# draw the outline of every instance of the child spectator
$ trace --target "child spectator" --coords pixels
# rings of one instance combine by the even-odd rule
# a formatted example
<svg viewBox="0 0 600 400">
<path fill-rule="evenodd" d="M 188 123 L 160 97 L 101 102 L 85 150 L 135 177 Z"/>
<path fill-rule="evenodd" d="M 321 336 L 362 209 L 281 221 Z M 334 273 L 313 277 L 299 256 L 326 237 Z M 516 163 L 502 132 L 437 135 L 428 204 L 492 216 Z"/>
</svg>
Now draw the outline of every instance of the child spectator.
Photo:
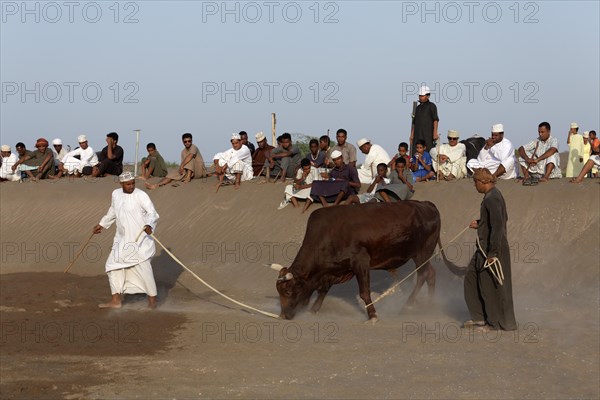
<svg viewBox="0 0 600 400">
<path fill-rule="evenodd" d="M 387 177 L 388 171 L 388 167 L 386 163 L 381 163 L 377 165 L 377 175 L 373 179 L 366 193 L 355 195 L 351 195 L 346 202 L 346 204 L 376 202 L 375 194 L 381 187 L 386 185 L 390 183 L 390 179 Z"/>
<path fill-rule="evenodd" d="M 390 175 L 390 183 L 378 189 L 375 196 L 378 200 L 388 202 L 395 202 L 399 200 L 408 200 L 414 195 L 414 189 L 412 184 L 413 180 L 413 175 L 410 169 L 406 167 L 406 160 L 402 157 L 396 158 L 395 169 Z"/>
<path fill-rule="evenodd" d="M 430 154 L 426 150 L 425 140 L 418 140 L 416 143 L 416 151 L 415 155 L 411 159 L 412 169 L 414 180 L 414 182 L 427 181 L 434 177 L 434 173 L 432 169 L 432 160 Z"/>
</svg>

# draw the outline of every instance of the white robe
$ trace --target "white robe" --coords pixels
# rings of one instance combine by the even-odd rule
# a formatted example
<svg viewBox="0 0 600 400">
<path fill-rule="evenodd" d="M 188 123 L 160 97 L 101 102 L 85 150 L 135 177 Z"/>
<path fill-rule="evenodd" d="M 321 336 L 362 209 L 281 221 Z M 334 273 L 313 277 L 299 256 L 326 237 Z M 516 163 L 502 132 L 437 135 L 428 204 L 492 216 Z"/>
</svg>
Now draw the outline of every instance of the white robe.
<svg viewBox="0 0 600 400">
<path fill-rule="evenodd" d="M 140 234 L 144 226 L 148 225 L 154 230 L 159 217 L 149 196 L 143 191 L 137 188 L 129 195 L 120 188 L 113 191 L 111 205 L 107 213 L 99 223 L 103 228 L 108 229 L 116 220 L 116 231 L 111 252 L 106 262 L 105 268 L 107 272 L 134 266 L 150 259 L 155 255 L 155 243 L 151 236 L 144 233 Z M 139 240 L 135 241 L 139 234 Z"/>
<path fill-rule="evenodd" d="M 90 145 L 85 150 L 81 148 L 78 148 L 66 154 L 61 161 L 68 172 L 68 174 L 73 174 L 76 170 L 78 173 L 82 173 L 83 168 L 87 166 L 93 166 L 98 164 L 98 159 L 96 154 Z M 75 158 L 76 155 L 80 156 L 80 159 Z"/>
<path fill-rule="evenodd" d="M 450 144 L 444 144 L 440 145 L 440 155 L 444 155 L 448 157 L 447 163 L 442 163 L 438 170 L 437 157 L 437 148 L 433 147 L 430 152 L 432 159 L 433 168 L 437 171 L 441 172 L 445 177 L 451 174 L 457 179 L 461 179 L 465 177 L 467 172 L 466 169 L 466 146 L 462 143 L 458 143 L 454 146 L 450 146 Z"/>
<path fill-rule="evenodd" d="M 289 201 L 293 197 L 300 199 L 309 199 L 310 197 L 311 188 L 308 188 L 299 190 L 295 190 L 293 184 L 291 184 L 286 186 L 284 193 L 285 193 L 285 198 Z M 315 181 L 321 180 L 320 174 L 317 168 L 311 166 L 310 172 L 307 176 L 304 181 L 305 184 L 311 184 Z M 301 179 L 303 174 L 302 167 L 297 172 L 296 179 Z M 309 200 L 312 201 L 312 199 Z"/>
<path fill-rule="evenodd" d="M 366 156 L 365 161 L 357 171 L 361 183 L 369 184 L 372 182 L 373 178 L 377 176 L 377 165 L 381 163 L 388 164 L 391 159 L 387 152 L 380 146 L 376 144 L 372 144 L 368 154 Z"/>
<path fill-rule="evenodd" d="M 499 178 L 504 179 L 512 179 L 517 177 L 515 150 L 512 144 L 508 139 L 504 138 L 502 141 L 496 144 L 489 149 L 482 148 L 477 158 L 471 160 L 467 163 L 467 167 L 472 171 L 477 168 L 487 168 L 493 175 L 501 164 L 503 166 L 506 172 Z"/>
<path fill-rule="evenodd" d="M 21 178 L 21 173 L 18 167 L 13 173 L 12 166 L 19 160 L 15 153 L 11 153 L 9 157 L 2 157 L 2 165 L 0 169 L 0 177 L 9 181 L 19 181 Z"/>
<path fill-rule="evenodd" d="M 573 134 L 570 138 L 569 148 L 569 152 L 566 170 L 566 177 L 570 178 L 578 176 L 581 171 L 583 167 L 583 162 L 580 161 L 580 157 L 584 157 L 584 149 L 583 136 L 580 134 Z"/>
<path fill-rule="evenodd" d="M 223 166 L 227 163 L 227 169 L 225 175 L 228 179 L 235 179 L 234 173 L 241 173 L 241 181 L 245 181 L 253 179 L 254 175 L 252 167 L 252 157 L 249 149 L 246 145 L 242 145 L 240 149 L 236 150 L 232 148 L 220 153 L 215 154 L 214 158 L 212 159 L 217 161 L 219 166 Z"/>
</svg>

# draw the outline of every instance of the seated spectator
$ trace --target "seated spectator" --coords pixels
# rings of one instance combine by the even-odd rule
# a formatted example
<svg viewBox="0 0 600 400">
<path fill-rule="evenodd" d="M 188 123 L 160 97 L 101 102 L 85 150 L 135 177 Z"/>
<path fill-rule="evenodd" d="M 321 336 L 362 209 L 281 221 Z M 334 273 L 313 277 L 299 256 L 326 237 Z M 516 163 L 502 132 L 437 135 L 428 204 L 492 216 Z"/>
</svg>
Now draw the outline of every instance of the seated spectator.
<svg viewBox="0 0 600 400">
<path fill-rule="evenodd" d="M 405 159 L 406 161 L 406 168 L 411 168 L 411 163 L 410 165 L 411 158 L 409 154 L 408 153 L 408 144 L 405 142 L 401 142 L 398 147 L 398 153 L 395 154 L 387 165 L 392 171 L 395 167 L 396 161 L 397 158 L 401 157 Z"/>
<path fill-rule="evenodd" d="M 411 159 L 411 163 L 414 181 L 415 182 L 427 181 L 434 177 L 433 167 L 432 166 L 432 160 L 430 154 L 426 150 L 425 141 L 421 139 L 417 140 L 415 145 L 416 151 L 415 155 Z"/>
<path fill-rule="evenodd" d="M 258 147 L 255 151 L 252 156 L 252 164 L 254 176 L 257 177 L 264 174 L 264 172 L 266 169 L 265 164 L 267 161 L 267 157 L 270 153 L 275 147 L 268 144 L 267 139 L 262 131 L 256 134 L 255 137 Z"/>
<path fill-rule="evenodd" d="M 206 176 L 206 168 L 204 164 L 203 158 L 197 146 L 192 143 L 193 138 L 191 133 L 184 133 L 182 136 L 182 141 L 184 145 L 184 148 L 181 152 L 181 162 L 178 170 L 170 173 L 156 184 L 145 183 L 146 188 L 152 190 L 175 181 L 176 182 L 188 183 L 193 179 L 198 179 Z"/>
<path fill-rule="evenodd" d="M 449 130 L 447 138 L 449 143 L 440 145 L 439 150 L 439 166 L 438 163 L 438 149 L 435 147 L 430 150 L 430 154 L 432 158 L 433 169 L 436 171 L 440 180 L 450 181 L 466 177 L 466 150 L 465 145 L 459 142 L 459 133 L 455 130 Z"/>
<path fill-rule="evenodd" d="M 375 196 L 377 200 L 388 202 L 395 202 L 401 200 L 408 200 L 414 195 L 413 180 L 413 176 L 411 170 L 406 167 L 406 160 L 402 157 L 398 157 L 395 162 L 395 170 L 390 175 L 390 180 L 389 184 L 383 185 L 377 189 Z"/>
<path fill-rule="evenodd" d="M 53 148 L 52 150 L 54 154 L 54 164 L 55 172 L 58 172 L 58 166 L 60 162 L 68 152 L 63 146 L 62 140 L 59 138 L 55 138 L 52 142 Z"/>
<path fill-rule="evenodd" d="M 254 144 L 248 141 L 248 137 L 247 132 L 243 131 L 240 131 L 239 134 L 242 144 L 248 147 L 248 148 L 250 151 L 252 157 L 255 151 L 255 147 Z"/>
<path fill-rule="evenodd" d="M 253 178 L 252 159 L 249 148 L 243 145 L 239 134 L 232 134 L 231 139 L 231 148 L 223 152 L 215 154 L 213 158 L 218 183 L 216 187 L 217 192 L 222 185 L 234 183 L 235 189 L 239 189 L 242 181 L 250 180 Z"/>
<path fill-rule="evenodd" d="M 359 178 L 362 183 L 371 183 L 377 175 L 377 165 L 381 163 L 387 164 L 390 160 L 388 153 L 379 145 L 371 143 L 371 139 L 363 138 L 357 142 L 360 151 L 366 155 L 365 161 L 358 170 Z"/>
<path fill-rule="evenodd" d="M 280 138 L 280 146 L 272 150 L 268 157 L 267 178 L 270 182 L 270 177 L 279 175 L 280 182 L 284 183 L 287 178 L 293 178 L 300 164 L 301 156 L 300 151 L 297 145 L 292 144 L 291 135 L 288 133 L 283 133 Z"/>
<path fill-rule="evenodd" d="M 315 168 L 320 168 L 324 166 L 326 156 L 326 152 L 321 151 L 319 147 L 319 141 L 315 139 L 311 139 L 309 142 L 309 147 L 310 151 L 306 158 L 310 163 L 311 166 Z"/>
<path fill-rule="evenodd" d="M 342 153 L 338 150 L 334 150 L 331 155 L 335 166 L 329 173 L 323 173 L 322 175 L 325 180 L 315 181 L 313 183 L 310 196 L 315 201 L 319 200 L 324 207 L 328 205 L 328 202 L 332 202 L 337 205 L 350 196 L 356 195 L 361 185 L 356 168 L 350 165 L 344 163 Z M 305 211 L 311 205 L 308 202 Z"/>
<path fill-rule="evenodd" d="M 64 174 L 77 176 L 86 175 L 91 175 L 92 171 L 92 167 L 98 163 L 98 158 L 92 147 L 88 146 L 88 140 L 86 135 L 80 135 L 78 138 L 79 147 L 67 153 L 58 165 L 58 174 L 54 177 L 59 178 Z"/>
<path fill-rule="evenodd" d="M 600 167 L 600 155 L 591 155 L 590 158 L 583 167 L 581 171 L 577 177 L 570 179 L 571 184 L 572 183 L 581 183 L 585 177 L 585 175 L 589 173 L 594 167 Z"/>
<path fill-rule="evenodd" d="M 596 131 L 592 130 L 590 131 L 589 132 L 589 138 L 591 149 L 591 155 L 600 155 L 600 141 L 597 137 Z M 597 176 L 598 172 L 598 170 L 596 166 L 594 166 L 590 172 L 590 175 L 595 176 L 593 175 Z"/>
<path fill-rule="evenodd" d="M 284 200 L 280 204 L 278 208 L 279 210 L 284 208 L 291 202 L 295 209 L 299 206 L 297 199 L 306 200 L 306 203 L 312 202 L 310 195 L 312 183 L 321 179 L 318 170 L 313 166 L 307 158 L 301 160 L 301 167 L 297 172 L 296 177 L 293 184 L 287 185 L 284 192 L 285 196 Z M 305 205 L 303 212 L 309 207 L 310 203 Z"/>
<path fill-rule="evenodd" d="M 487 139 L 481 137 L 477 134 L 475 134 L 471 137 L 460 141 L 460 143 L 464 144 L 466 149 L 466 161 L 468 166 L 469 161 L 473 159 L 477 159 L 478 155 L 485 145 Z M 467 167 L 467 175 L 469 178 L 473 174 L 471 170 Z"/>
<path fill-rule="evenodd" d="M 25 163 L 33 157 L 33 152 L 26 149 L 25 143 L 20 142 L 15 145 L 18 156 L 18 160 L 11 166 L 12 173 L 18 173 L 20 179 L 27 176 L 26 171 L 30 171 L 37 170 L 37 166 L 30 166 Z"/>
<path fill-rule="evenodd" d="M 142 180 L 146 180 L 152 177 L 158 177 L 163 178 L 168 174 L 168 170 L 167 165 L 160 153 L 158 152 L 154 143 L 148 143 L 147 146 L 148 157 L 143 157 L 141 160 L 141 174 L 138 178 Z"/>
<path fill-rule="evenodd" d="M 337 129 L 336 136 L 337 144 L 333 147 L 331 151 L 337 150 L 341 152 L 344 160 L 349 165 L 356 168 L 357 157 L 357 153 L 356 149 L 352 144 L 347 142 L 347 131 L 344 129 Z M 334 165 L 333 160 L 331 160 L 327 167 L 333 167 Z"/>
<path fill-rule="evenodd" d="M 559 143 L 556 137 L 551 136 L 551 128 L 549 122 L 543 122 L 538 125 L 538 133 L 539 137 L 518 149 L 519 161 L 524 178 L 523 185 L 531 185 L 540 182 L 545 182 L 549 179 L 562 178 L 562 173 L 560 168 Z"/>
<path fill-rule="evenodd" d="M 391 181 L 387 177 L 388 171 L 388 167 L 386 163 L 381 163 L 377 165 L 377 175 L 373 179 L 368 188 L 366 193 L 356 195 L 352 195 L 348 197 L 346 204 L 376 202 L 375 195 L 376 191 L 382 187 L 382 185 L 386 185 Z"/>
<path fill-rule="evenodd" d="M 24 163 L 31 167 L 36 167 L 32 170 L 25 170 L 26 175 L 33 181 L 36 181 L 40 179 L 44 179 L 54 175 L 54 156 L 52 151 L 48 147 L 49 143 L 45 138 L 41 138 L 36 141 L 36 150 L 32 152 L 31 158 Z"/>
<path fill-rule="evenodd" d="M 124 152 L 121 146 L 118 145 L 119 136 L 116 132 L 112 132 L 107 135 L 106 139 L 107 145 L 102 150 L 99 157 L 99 162 L 93 167 L 92 174 L 93 177 L 103 177 L 107 175 L 112 175 L 119 176 L 123 171 L 123 164 Z"/>
<path fill-rule="evenodd" d="M 467 167 L 472 171 L 475 169 L 487 168 L 496 178 L 508 179 L 512 179 L 517 177 L 515 150 L 511 142 L 504 137 L 504 128 L 502 124 L 494 124 L 492 128 L 491 138 L 487 139 L 484 146 L 479 153 L 478 157 L 467 162 Z"/>
<path fill-rule="evenodd" d="M 8 145 L 2 145 L 0 149 L 1 151 L 0 181 L 21 181 L 21 172 L 13 170 L 12 167 L 18 160 L 17 155 L 11 152 L 11 147 Z"/>
</svg>

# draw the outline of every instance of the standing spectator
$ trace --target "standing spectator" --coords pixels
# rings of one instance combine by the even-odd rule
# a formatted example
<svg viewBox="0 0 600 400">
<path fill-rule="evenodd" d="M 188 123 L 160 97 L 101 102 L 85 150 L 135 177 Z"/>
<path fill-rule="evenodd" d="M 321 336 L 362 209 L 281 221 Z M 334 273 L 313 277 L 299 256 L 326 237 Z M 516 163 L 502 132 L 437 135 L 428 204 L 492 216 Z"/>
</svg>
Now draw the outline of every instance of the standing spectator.
<svg viewBox="0 0 600 400">
<path fill-rule="evenodd" d="M 123 164 L 124 152 L 122 147 L 118 145 L 119 135 L 115 132 L 110 132 L 106 137 L 107 146 L 104 147 L 101 152 L 99 158 L 99 163 L 94 166 L 92 172 L 92 176 L 95 177 L 110 175 L 120 175 L 123 171 Z"/>
<path fill-rule="evenodd" d="M 480 219 L 471 221 L 470 228 L 477 229 L 477 249 L 468 266 L 464 282 L 464 294 L 466 303 L 472 319 L 464 323 L 466 327 L 473 327 L 477 330 L 485 331 L 494 330 L 515 330 L 517 326 L 514 313 L 512 290 L 510 249 L 507 237 L 507 222 L 508 216 L 504 199 L 500 191 L 495 187 L 496 177 L 488 169 L 475 169 L 473 177 L 477 192 L 485 194 L 480 209 Z"/>
<path fill-rule="evenodd" d="M 457 179 L 463 179 L 466 175 L 466 148 L 464 144 L 459 142 L 459 133 L 455 130 L 449 130 L 447 135 L 448 143 L 439 146 L 439 166 L 438 163 L 438 150 L 435 146 L 429 151 L 432 158 L 433 167 L 439 178 L 447 181 L 451 181 Z"/>
<path fill-rule="evenodd" d="M 583 153 L 584 151 L 583 146 L 583 138 L 578 132 L 579 127 L 577 123 L 574 122 L 570 124 L 570 129 L 568 134 L 567 143 L 569 146 L 569 152 L 566 171 L 566 177 L 570 178 L 578 176 L 583 166 L 583 159 L 584 161 Z"/>
<path fill-rule="evenodd" d="M 545 183 L 548 179 L 561 178 L 562 174 L 560 167 L 559 147 L 559 143 L 556 137 L 551 136 L 551 128 L 549 122 L 541 122 L 538 127 L 538 139 L 532 141 L 518 149 L 518 153 L 520 157 L 519 161 L 524 178 L 523 185 L 528 185 L 535 184 L 538 180 Z"/>
<path fill-rule="evenodd" d="M 358 170 L 360 182 L 370 184 L 377 175 L 377 165 L 383 163 L 387 165 L 390 161 L 390 157 L 386 151 L 381 146 L 376 144 L 372 144 L 370 139 L 364 138 L 358 140 L 357 145 L 361 152 L 366 155 L 365 161 Z"/>
<path fill-rule="evenodd" d="M 438 127 L 439 119 L 436 105 L 430 101 L 430 89 L 426 86 L 422 86 L 419 91 L 419 104 L 416 108 L 413 120 L 410 137 L 411 147 L 411 152 L 415 152 L 416 142 L 419 140 L 423 140 L 427 149 L 432 149 L 435 143 L 438 139 Z"/>
<path fill-rule="evenodd" d="M 352 144 L 347 142 L 347 131 L 344 129 L 338 129 L 336 135 L 337 145 L 333 147 L 331 151 L 337 150 L 341 152 L 344 160 L 346 164 L 355 168 L 356 168 L 357 157 L 357 153 L 356 149 Z M 334 164 L 333 159 L 334 158 L 330 157 L 330 162 L 328 166 L 333 168 Z"/>
</svg>

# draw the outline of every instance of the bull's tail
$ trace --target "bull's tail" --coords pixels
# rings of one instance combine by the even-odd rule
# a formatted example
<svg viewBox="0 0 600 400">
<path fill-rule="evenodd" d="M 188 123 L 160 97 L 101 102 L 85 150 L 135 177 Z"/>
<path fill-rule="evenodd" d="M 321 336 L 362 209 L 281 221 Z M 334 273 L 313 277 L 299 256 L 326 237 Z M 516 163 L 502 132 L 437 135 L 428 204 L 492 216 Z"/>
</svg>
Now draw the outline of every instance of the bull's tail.
<svg viewBox="0 0 600 400">
<path fill-rule="evenodd" d="M 458 276 L 462 276 L 466 275 L 466 272 L 467 268 L 465 267 L 460 267 L 448 260 L 445 253 L 441 242 L 441 238 L 438 238 L 438 245 L 444 262 L 447 268 L 454 274 Z"/>
</svg>

